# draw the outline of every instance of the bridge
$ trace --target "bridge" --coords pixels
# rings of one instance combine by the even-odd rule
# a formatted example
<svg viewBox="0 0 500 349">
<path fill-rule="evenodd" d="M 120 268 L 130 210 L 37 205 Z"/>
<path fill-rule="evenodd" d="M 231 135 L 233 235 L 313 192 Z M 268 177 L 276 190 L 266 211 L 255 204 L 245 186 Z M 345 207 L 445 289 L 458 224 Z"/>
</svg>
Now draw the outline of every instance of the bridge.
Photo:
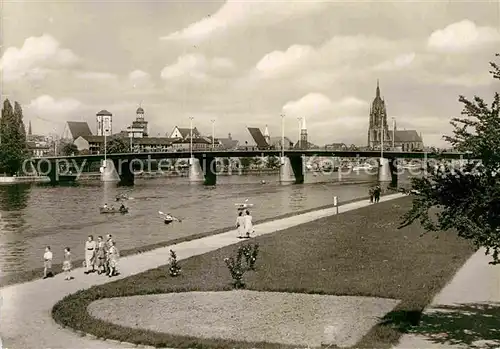
<svg viewBox="0 0 500 349">
<path fill-rule="evenodd" d="M 37 172 L 48 176 L 52 183 L 69 180 L 75 180 L 76 176 L 69 171 L 83 168 L 83 165 L 104 161 L 105 173 L 116 172 L 122 185 L 133 185 L 134 181 L 133 165 L 145 160 L 161 162 L 164 160 L 185 158 L 189 159 L 189 179 L 194 182 L 203 182 L 208 185 L 216 185 L 216 168 L 215 164 L 217 158 L 243 158 L 276 156 L 281 158 L 280 181 L 284 183 L 303 183 L 304 181 L 306 159 L 311 157 L 334 158 L 379 158 L 379 181 L 390 181 L 397 186 L 397 176 L 396 159 L 437 159 L 441 160 L 460 159 L 467 160 L 472 158 L 471 154 L 446 152 L 440 153 L 385 151 L 381 155 L 381 151 L 334 150 L 310 149 L 311 150 L 265 150 L 191 151 L 138 153 L 129 153 L 107 154 L 106 157 L 102 154 L 32 158 L 30 161 Z"/>
</svg>

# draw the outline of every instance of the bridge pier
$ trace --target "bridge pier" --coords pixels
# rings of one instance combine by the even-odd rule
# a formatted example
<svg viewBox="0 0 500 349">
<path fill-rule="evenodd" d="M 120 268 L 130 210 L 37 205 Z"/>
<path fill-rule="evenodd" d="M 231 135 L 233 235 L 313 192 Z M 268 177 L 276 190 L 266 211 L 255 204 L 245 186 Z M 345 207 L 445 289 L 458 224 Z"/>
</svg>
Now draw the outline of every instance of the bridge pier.
<svg viewBox="0 0 500 349">
<path fill-rule="evenodd" d="M 192 183 L 199 183 L 204 182 L 204 179 L 203 170 L 201 167 L 200 161 L 198 158 L 192 157 L 190 158 L 189 159 L 189 181 Z"/>
<path fill-rule="evenodd" d="M 128 159 L 115 159 L 109 162 L 113 165 L 113 172 L 106 178 L 110 180 L 102 180 L 104 173 L 101 174 L 101 180 L 107 182 L 118 181 L 120 186 L 134 186 L 135 175 L 133 169 L 133 165 L 132 160 Z M 109 165 L 105 166 L 108 167 Z"/>
<path fill-rule="evenodd" d="M 44 159 L 44 161 L 40 160 L 35 167 L 38 175 L 45 176 L 49 178 L 51 184 L 66 183 L 73 183 L 77 178 L 77 173 L 71 172 L 71 168 L 60 168 L 61 164 L 58 160 L 48 160 Z"/>
<path fill-rule="evenodd" d="M 378 178 L 379 182 L 385 183 L 390 182 L 390 187 L 397 188 L 398 184 L 398 173 L 396 163 L 396 159 L 390 158 L 379 158 L 379 165 Z"/>
<path fill-rule="evenodd" d="M 279 175 L 280 175 L 280 184 L 304 184 L 305 167 L 305 156 L 301 156 L 289 156 L 281 157 L 281 163 Z"/>
<path fill-rule="evenodd" d="M 117 160 L 106 159 L 101 162 L 100 172 L 101 172 L 100 180 L 103 182 L 116 182 L 120 181 L 120 176 L 118 172 L 117 173 L 117 168 L 120 168 L 121 163 Z M 116 161 L 116 165 L 115 167 L 115 163 Z"/>
<path fill-rule="evenodd" d="M 189 181 L 192 183 L 202 183 L 205 185 L 209 185 L 211 186 L 216 185 L 216 178 L 217 180 L 216 171 L 216 158 L 204 155 L 201 159 L 196 157 L 189 158 Z"/>
</svg>

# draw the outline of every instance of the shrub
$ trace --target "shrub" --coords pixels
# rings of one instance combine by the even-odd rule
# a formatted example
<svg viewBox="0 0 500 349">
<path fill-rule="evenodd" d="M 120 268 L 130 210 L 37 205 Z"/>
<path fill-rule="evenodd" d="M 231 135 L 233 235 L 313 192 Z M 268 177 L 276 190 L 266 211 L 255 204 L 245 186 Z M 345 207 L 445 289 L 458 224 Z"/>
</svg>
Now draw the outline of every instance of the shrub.
<svg viewBox="0 0 500 349">
<path fill-rule="evenodd" d="M 243 252 L 240 247 L 238 251 L 236 258 L 232 257 L 224 259 L 224 263 L 225 262 L 230 272 L 231 276 L 233 280 L 232 284 L 235 289 L 245 288 L 245 285 L 242 279 L 245 271 L 242 265 Z"/>
<path fill-rule="evenodd" d="M 259 246 L 258 244 L 253 245 L 251 244 L 247 244 L 249 245 L 244 245 L 239 248 L 239 249 L 245 258 L 246 264 L 248 270 L 255 270 L 255 265 L 257 258 Z"/>
<path fill-rule="evenodd" d="M 175 251 L 171 250 L 170 251 L 170 256 L 171 254 L 169 261 L 170 264 L 169 271 L 170 276 L 175 277 L 179 275 L 180 275 L 181 269 L 181 268 L 178 263 L 177 258 Z"/>
</svg>

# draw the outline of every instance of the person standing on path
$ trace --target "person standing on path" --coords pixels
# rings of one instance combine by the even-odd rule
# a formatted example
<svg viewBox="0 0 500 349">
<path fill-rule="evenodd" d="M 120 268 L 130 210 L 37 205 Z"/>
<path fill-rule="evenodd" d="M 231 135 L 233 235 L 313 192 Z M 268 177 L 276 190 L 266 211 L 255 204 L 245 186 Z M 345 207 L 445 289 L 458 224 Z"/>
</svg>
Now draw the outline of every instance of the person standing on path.
<svg viewBox="0 0 500 349">
<path fill-rule="evenodd" d="M 70 249 L 69 247 L 66 247 L 64 251 L 64 259 L 63 266 L 62 268 L 65 273 L 65 280 L 70 280 L 74 278 L 71 276 L 72 264 L 72 259 Z"/>
<path fill-rule="evenodd" d="M 110 269 L 110 251 L 111 247 L 114 243 L 114 241 L 111 234 L 107 234 L 106 237 L 105 249 L 106 253 L 105 264 L 105 272 L 106 274 L 109 273 Z"/>
<path fill-rule="evenodd" d="M 381 192 L 381 188 L 378 184 L 375 189 L 374 194 L 375 203 L 378 203 L 380 199 Z"/>
<path fill-rule="evenodd" d="M 244 225 L 246 236 L 246 238 L 250 238 L 250 233 L 251 235 L 254 231 L 253 226 L 253 221 L 252 223 L 253 218 L 250 213 L 249 210 L 246 210 L 246 214 L 244 217 Z"/>
<path fill-rule="evenodd" d="M 52 270 L 52 266 L 53 254 L 51 251 L 51 250 L 50 246 L 46 246 L 44 256 L 43 255 L 44 261 L 44 268 L 43 279 L 45 279 L 49 277 L 49 276 L 53 276 Z"/>
<path fill-rule="evenodd" d="M 97 246 L 95 256 L 95 266 L 97 270 L 98 274 L 100 274 L 106 271 L 101 269 L 105 268 L 105 265 L 106 254 L 105 243 L 102 236 L 98 236 Z"/>
<path fill-rule="evenodd" d="M 111 277 L 117 275 L 118 275 L 117 269 L 118 263 L 119 253 L 113 241 L 111 241 L 109 251 L 109 272 L 108 276 Z"/>
<path fill-rule="evenodd" d="M 236 221 L 236 225 L 238 233 L 238 238 L 243 238 L 245 234 L 245 218 L 243 215 L 243 211 L 240 211 L 237 217 Z"/>
<path fill-rule="evenodd" d="M 85 257 L 86 269 L 85 274 L 89 274 L 90 273 L 95 272 L 95 263 L 96 247 L 96 243 L 92 235 L 89 235 L 87 240 L 85 244 Z"/>
<path fill-rule="evenodd" d="M 370 187 L 369 190 L 369 195 L 370 203 L 373 203 L 374 201 L 374 187 Z"/>
</svg>

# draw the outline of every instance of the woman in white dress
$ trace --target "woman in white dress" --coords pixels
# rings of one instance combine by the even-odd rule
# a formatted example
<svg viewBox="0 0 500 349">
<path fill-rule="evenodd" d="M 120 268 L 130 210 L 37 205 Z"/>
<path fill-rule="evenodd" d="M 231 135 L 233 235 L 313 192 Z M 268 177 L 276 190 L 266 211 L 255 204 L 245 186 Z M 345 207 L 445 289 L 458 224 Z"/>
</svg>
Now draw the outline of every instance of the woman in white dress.
<svg viewBox="0 0 500 349">
<path fill-rule="evenodd" d="M 244 224 L 245 228 L 246 238 L 250 238 L 250 234 L 251 234 L 254 232 L 252 219 L 253 219 L 249 211 L 247 210 L 246 209 L 246 214 L 244 217 Z"/>
<path fill-rule="evenodd" d="M 238 234 L 238 238 L 243 238 L 245 234 L 245 219 L 243 215 L 243 211 L 239 211 L 238 217 L 237 217 L 236 221 L 236 225 Z"/>
</svg>

